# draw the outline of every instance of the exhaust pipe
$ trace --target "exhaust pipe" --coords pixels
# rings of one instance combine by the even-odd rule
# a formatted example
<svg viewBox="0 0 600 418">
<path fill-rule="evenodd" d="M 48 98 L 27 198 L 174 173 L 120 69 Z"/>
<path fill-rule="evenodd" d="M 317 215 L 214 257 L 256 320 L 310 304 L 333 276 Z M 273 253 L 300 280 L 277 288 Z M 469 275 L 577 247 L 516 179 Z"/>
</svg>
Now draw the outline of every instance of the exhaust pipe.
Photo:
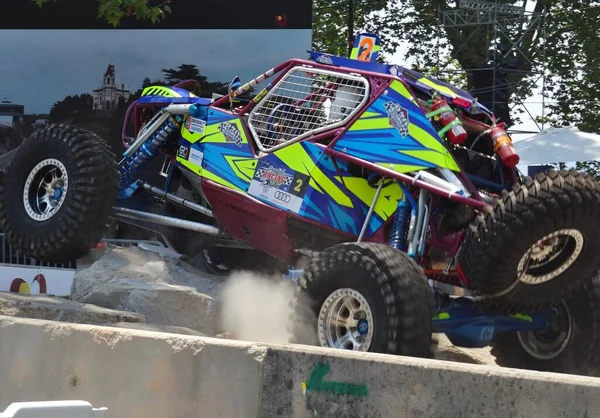
<svg viewBox="0 0 600 418">
<path fill-rule="evenodd" d="M 196 211 L 212 218 L 214 218 L 212 211 L 203 206 L 191 201 L 185 199 L 154 186 L 144 182 L 142 182 L 142 187 L 147 191 L 157 196 L 165 199 L 171 202 L 190 209 Z"/>
<path fill-rule="evenodd" d="M 196 222 L 156 214 L 152 213 L 139 211 L 131 209 L 118 207 L 113 207 L 114 213 L 118 216 L 124 217 L 166 226 L 189 230 L 205 234 L 217 236 L 224 235 L 219 229 L 213 226 Z"/>
</svg>

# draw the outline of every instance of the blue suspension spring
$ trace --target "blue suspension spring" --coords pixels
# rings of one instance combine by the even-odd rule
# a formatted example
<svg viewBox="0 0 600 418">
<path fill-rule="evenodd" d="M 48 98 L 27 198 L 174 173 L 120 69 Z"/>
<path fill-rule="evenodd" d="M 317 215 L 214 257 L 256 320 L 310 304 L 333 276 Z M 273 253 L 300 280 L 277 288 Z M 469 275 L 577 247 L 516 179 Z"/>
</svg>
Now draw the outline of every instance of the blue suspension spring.
<svg viewBox="0 0 600 418">
<path fill-rule="evenodd" d="M 407 251 L 406 244 L 407 236 L 410 219 L 411 206 L 405 199 L 401 199 L 398 203 L 391 231 L 390 242 L 390 246 L 401 251 Z"/>
<path fill-rule="evenodd" d="M 137 174 L 144 165 L 154 157 L 155 157 L 160 149 L 166 146 L 170 135 L 172 134 L 174 130 L 179 128 L 181 124 L 181 119 L 179 115 L 171 116 L 155 131 L 132 155 L 127 158 L 120 164 L 119 169 L 120 180 L 119 181 L 119 191 L 122 191 L 129 187 Z"/>
</svg>

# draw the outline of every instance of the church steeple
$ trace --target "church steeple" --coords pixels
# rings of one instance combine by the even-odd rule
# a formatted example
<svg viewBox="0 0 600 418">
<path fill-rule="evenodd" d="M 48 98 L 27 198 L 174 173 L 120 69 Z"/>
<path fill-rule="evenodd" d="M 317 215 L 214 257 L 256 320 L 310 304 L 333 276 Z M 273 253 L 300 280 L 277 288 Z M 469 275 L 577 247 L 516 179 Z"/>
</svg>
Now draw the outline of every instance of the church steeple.
<svg viewBox="0 0 600 418">
<path fill-rule="evenodd" d="M 110 61 L 104 75 L 104 85 L 107 86 L 114 86 L 115 84 L 115 70 L 114 65 Z"/>
<path fill-rule="evenodd" d="M 112 110 L 116 109 L 118 104 L 122 98 L 126 102 L 129 98 L 131 93 L 127 90 L 123 84 L 117 85 L 115 65 L 110 61 L 103 76 L 103 80 L 100 87 L 93 91 L 94 105 L 93 103 L 94 110 Z"/>
</svg>

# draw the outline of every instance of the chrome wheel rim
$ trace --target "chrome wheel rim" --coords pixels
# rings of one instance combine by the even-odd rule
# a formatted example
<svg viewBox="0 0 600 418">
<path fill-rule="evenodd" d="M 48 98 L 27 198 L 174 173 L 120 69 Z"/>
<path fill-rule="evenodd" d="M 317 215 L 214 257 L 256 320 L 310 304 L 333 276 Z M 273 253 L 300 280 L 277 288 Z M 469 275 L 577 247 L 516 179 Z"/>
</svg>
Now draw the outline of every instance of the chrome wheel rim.
<svg viewBox="0 0 600 418">
<path fill-rule="evenodd" d="M 532 357 L 539 360 L 550 360 L 560 355 L 566 348 L 571 341 L 573 326 L 571 314 L 566 304 L 563 300 L 560 306 L 552 310 L 547 329 L 540 331 L 535 331 L 517 332 L 517 337 L 523 349 Z"/>
<path fill-rule="evenodd" d="M 33 220 L 42 222 L 48 220 L 56 214 L 65 201 L 69 184 L 68 175 L 66 168 L 59 160 L 50 158 L 39 162 L 31 171 L 26 179 L 23 194 L 23 201 L 25 210 L 28 216 Z"/>
<path fill-rule="evenodd" d="M 373 330 L 374 326 L 372 310 L 364 296 L 359 292 L 350 288 L 341 288 L 330 294 L 321 306 L 318 318 L 318 337 L 321 346 L 325 347 L 367 352 L 370 348 L 373 338 Z"/>
<path fill-rule="evenodd" d="M 561 229 L 545 236 L 532 245 L 523 256 L 518 264 L 517 271 L 518 280 L 524 284 L 533 285 L 542 284 L 554 279 L 568 269 L 577 260 L 583 249 L 584 242 L 584 238 L 582 233 L 575 229 Z"/>
</svg>

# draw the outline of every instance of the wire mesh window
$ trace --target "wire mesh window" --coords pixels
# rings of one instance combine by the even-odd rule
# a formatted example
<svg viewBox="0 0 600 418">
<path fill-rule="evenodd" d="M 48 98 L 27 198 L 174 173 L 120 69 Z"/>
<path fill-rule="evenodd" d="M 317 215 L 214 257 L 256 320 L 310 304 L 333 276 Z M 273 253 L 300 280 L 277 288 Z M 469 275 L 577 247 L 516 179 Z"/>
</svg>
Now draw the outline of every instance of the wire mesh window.
<svg viewBox="0 0 600 418">
<path fill-rule="evenodd" d="M 361 76 L 300 66 L 290 70 L 254 108 L 249 115 L 248 125 L 262 151 L 271 151 L 281 148 L 287 144 L 342 125 L 356 114 L 369 97 L 369 85 L 367 80 Z"/>
</svg>

